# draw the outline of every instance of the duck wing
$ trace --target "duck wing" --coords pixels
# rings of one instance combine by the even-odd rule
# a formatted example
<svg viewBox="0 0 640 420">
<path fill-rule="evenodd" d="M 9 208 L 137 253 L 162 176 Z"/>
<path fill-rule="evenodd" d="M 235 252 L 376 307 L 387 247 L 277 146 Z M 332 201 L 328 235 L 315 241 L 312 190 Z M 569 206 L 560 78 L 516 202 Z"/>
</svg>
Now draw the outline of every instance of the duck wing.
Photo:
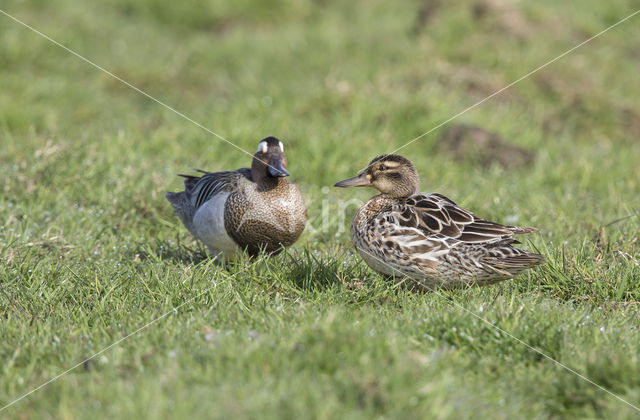
<svg viewBox="0 0 640 420">
<path fill-rule="evenodd" d="M 448 198 L 440 194 L 416 194 L 399 203 L 396 212 L 399 216 L 397 221 L 405 227 L 414 228 L 426 236 L 446 242 L 450 246 L 461 243 L 475 244 L 484 243 L 488 244 L 501 242 L 510 238 L 515 234 L 523 234 L 533 232 L 536 228 L 519 227 L 500 224 L 483 219 L 462 208 Z"/>
<path fill-rule="evenodd" d="M 251 180 L 251 170 L 248 168 L 242 168 L 235 171 L 209 172 L 201 170 L 197 170 L 205 175 L 198 176 L 178 174 L 185 178 L 185 192 L 195 210 L 219 193 L 232 191 L 237 185 L 237 183 L 243 180 Z"/>
</svg>

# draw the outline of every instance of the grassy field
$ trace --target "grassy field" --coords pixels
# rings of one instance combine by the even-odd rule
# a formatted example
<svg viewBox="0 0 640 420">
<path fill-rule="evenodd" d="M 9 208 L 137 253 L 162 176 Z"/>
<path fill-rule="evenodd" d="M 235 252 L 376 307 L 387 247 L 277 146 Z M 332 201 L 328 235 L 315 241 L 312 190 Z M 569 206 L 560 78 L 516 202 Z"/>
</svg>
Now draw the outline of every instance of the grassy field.
<svg viewBox="0 0 640 420">
<path fill-rule="evenodd" d="M 421 190 L 442 192 L 484 218 L 540 228 L 524 245 L 547 255 L 548 264 L 514 280 L 490 287 L 444 293 L 416 294 L 390 286 L 353 254 L 347 227 L 357 205 L 373 195 L 373 190 L 340 190 L 328 187 L 360 170 L 373 156 L 391 151 L 635 11 L 633 0 L 533 1 L 480 0 L 466 1 L 276 1 L 267 6 L 244 0 L 224 2 L 121 0 L 104 2 L 4 0 L 1 8 L 252 153 L 260 139 L 273 134 L 284 141 L 292 177 L 307 199 L 310 221 L 302 239 L 286 253 L 271 259 L 243 260 L 224 268 L 212 263 L 173 213 L 163 194 L 182 188 L 177 173 L 196 168 L 223 170 L 249 165 L 248 156 L 13 21 L 0 14 L 0 220 L 0 408 L 118 340 L 128 338 L 0 412 L 0 417 L 31 418 L 224 418 L 239 417 L 274 418 L 638 418 L 637 410 L 518 342 L 514 336 L 636 406 L 640 406 L 640 55 L 640 14 L 399 152 L 413 160 L 422 178 Z M 468 124 L 498 135 L 504 142 L 531 151 L 531 162 L 507 166 L 442 148 L 441 139 L 457 124 Z"/>
</svg>

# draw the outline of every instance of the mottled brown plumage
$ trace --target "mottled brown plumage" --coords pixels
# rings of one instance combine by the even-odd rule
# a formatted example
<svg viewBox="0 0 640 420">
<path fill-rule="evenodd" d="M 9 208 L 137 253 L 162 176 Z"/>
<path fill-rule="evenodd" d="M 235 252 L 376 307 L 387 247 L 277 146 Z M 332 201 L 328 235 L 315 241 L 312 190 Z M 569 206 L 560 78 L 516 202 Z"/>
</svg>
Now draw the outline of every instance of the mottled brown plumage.
<svg viewBox="0 0 640 420">
<path fill-rule="evenodd" d="M 255 255 L 263 250 L 269 253 L 277 253 L 284 247 L 292 245 L 300 236 L 306 224 L 306 208 L 301 195 L 296 186 L 284 178 L 289 175 L 282 143 L 274 137 L 268 137 L 260 142 L 252 163 L 252 169 L 242 168 L 235 171 L 219 172 L 215 173 L 200 171 L 205 174 L 201 177 L 185 175 L 185 191 L 178 193 L 168 193 L 167 198 L 186 227 L 193 235 L 204 242 L 215 255 L 221 254 L 227 259 L 245 250 L 251 255 Z"/>
<path fill-rule="evenodd" d="M 384 275 L 400 278 L 407 276 L 421 288 L 430 289 L 436 287 L 453 288 L 472 284 L 485 285 L 508 279 L 544 261 L 544 257 L 512 246 L 517 243 L 513 235 L 530 233 L 536 229 L 504 225 L 483 219 L 460 207 L 442 194 L 418 194 L 418 175 L 410 161 L 399 155 L 384 155 L 373 159 L 365 171 L 355 177 L 336 183 L 339 187 L 362 186 L 373 186 L 383 193 L 374 197 L 358 210 L 351 225 L 351 238 L 356 249 L 371 268 Z"/>
</svg>

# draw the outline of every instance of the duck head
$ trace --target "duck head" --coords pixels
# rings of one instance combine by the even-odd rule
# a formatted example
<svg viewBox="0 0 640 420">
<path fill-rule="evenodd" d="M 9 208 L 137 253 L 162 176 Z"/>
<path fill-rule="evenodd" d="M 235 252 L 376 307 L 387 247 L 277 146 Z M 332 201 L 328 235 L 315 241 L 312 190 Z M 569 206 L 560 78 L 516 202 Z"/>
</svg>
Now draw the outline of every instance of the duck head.
<svg viewBox="0 0 640 420">
<path fill-rule="evenodd" d="M 419 184 L 419 180 L 418 175 L 412 163 L 407 159 L 401 156 L 392 154 L 378 156 L 372 160 L 364 171 L 354 177 L 340 181 L 335 184 L 336 187 L 343 187 L 370 186 L 376 188 L 382 193 L 397 198 L 408 197 L 418 192 Z"/>
<path fill-rule="evenodd" d="M 258 147 L 252 162 L 252 178 L 257 182 L 266 178 L 278 178 L 285 177 L 290 175 L 286 168 L 287 162 L 283 145 L 276 137 L 267 137 L 259 142 Z"/>
</svg>

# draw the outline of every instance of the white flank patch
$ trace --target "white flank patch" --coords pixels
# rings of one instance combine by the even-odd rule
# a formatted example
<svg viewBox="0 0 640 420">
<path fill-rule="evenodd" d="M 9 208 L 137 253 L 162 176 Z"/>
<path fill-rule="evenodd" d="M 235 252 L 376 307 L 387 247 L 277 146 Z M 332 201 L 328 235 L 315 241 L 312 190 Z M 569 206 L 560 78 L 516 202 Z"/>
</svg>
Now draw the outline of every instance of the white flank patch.
<svg viewBox="0 0 640 420">
<path fill-rule="evenodd" d="M 279 142 L 279 146 L 282 152 L 284 153 L 284 147 L 282 142 Z"/>
<path fill-rule="evenodd" d="M 261 141 L 258 145 L 256 152 L 256 153 L 258 152 L 267 153 L 268 146 L 266 141 Z"/>
<path fill-rule="evenodd" d="M 234 255 L 241 252 L 240 248 L 227 233 L 224 224 L 224 216 L 225 204 L 230 193 L 224 192 L 216 195 L 201 206 L 196 212 L 193 219 L 193 223 L 196 235 L 204 244 L 208 246 L 212 253 L 217 254 L 222 252 L 226 258 L 232 257 Z"/>
</svg>

